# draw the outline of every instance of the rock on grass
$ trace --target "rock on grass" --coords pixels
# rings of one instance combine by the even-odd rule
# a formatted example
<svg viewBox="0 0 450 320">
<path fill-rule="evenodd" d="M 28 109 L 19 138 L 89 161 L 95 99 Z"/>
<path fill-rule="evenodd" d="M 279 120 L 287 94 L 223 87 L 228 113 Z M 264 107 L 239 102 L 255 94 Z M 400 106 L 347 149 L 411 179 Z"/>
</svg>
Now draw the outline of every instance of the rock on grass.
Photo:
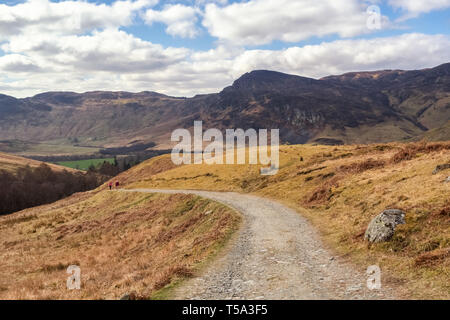
<svg viewBox="0 0 450 320">
<path fill-rule="evenodd" d="M 372 220 L 369 224 L 367 229 L 365 233 L 364 239 L 372 243 L 389 241 L 393 237 L 397 224 L 405 224 L 404 216 L 405 218 L 405 214 L 402 210 L 396 209 L 387 209 L 382 212 Z"/>
</svg>

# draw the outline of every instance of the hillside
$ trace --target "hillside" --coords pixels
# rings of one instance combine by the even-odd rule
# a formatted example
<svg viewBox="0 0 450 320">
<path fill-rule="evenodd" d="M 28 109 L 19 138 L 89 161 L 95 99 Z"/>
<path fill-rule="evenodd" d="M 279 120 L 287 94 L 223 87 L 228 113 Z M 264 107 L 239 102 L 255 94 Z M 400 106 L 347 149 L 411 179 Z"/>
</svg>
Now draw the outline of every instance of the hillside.
<svg viewBox="0 0 450 320">
<path fill-rule="evenodd" d="M 257 165 L 193 165 L 173 166 L 169 155 L 158 157 L 133 168 L 118 177 L 124 183 L 126 188 L 156 188 L 231 191 L 249 193 L 274 199 L 288 205 L 310 220 L 321 232 L 328 245 L 343 257 L 347 257 L 365 268 L 369 265 L 378 264 L 383 271 L 383 282 L 398 287 L 404 298 L 449 298 L 450 286 L 450 220 L 449 183 L 444 182 L 450 174 L 450 169 L 431 174 L 437 165 L 450 163 L 450 143 L 385 144 L 340 146 L 335 147 L 303 145 L 282 146 L 280 150 L 281 169 L 275 176 L 260 176 Z M 392 241 L 368 247 L 363 238 L 364 232 L 370 220 L 386 208 L 400 208 L 406 212 L 406 225 L 399 226 Z"/>
<path fill-rule="evenodd" d="M 161 195 L 103 191 L 79 194 L 52 204 L 28 210 L 5 217 L 0 217 L 0 273 L 10 275 L 0 278 L 0 299 L 117 299 L 126 293 L 135 294 L 137 299 L 164 297 L 164 288 L 191 276 L 217 253 L 236 228 L 240 219 L 236 212 L 212 201 L 189 195 Z M 70 290 L 66 289 L 67 267 L 74 264 L 81 268 L 82 290 Z"/>
<path fill-rule="evenodd" d="M 17 172 L 18 169 L 23 168 L 27 166 L 34 167 L 39 167 L 43 162 L 38 161 L 25 158 L 13 155 L 0 152 L 0 170 L 5 170 L 11 172 Z M 49 163 L 46 164 L 53 170 L 58 172 L 66 170 L 72 172 L 78 172 L 78 170 L 73 169 Z"/>
<path fill-rule="evenodd" d="M 450 121 L 447 122 L 447 123 L 440 127 L 430 130 L 426 132 L 421 136 L 417 137 L 417 141 L 423 139 L 429 141 L 444 141 L 448 140 L 448 136 L 450 135 Z"/>
<path fill-rule="evenodd" d="M 125 146 L 141 143 L 157 142 L 159 148 L 167 148 L 170 144 L 170 133 L 177 128 L 191 128 L 194 120 L 204 120 L 204 127 L 227 128 L 279 128 L 283 142 L 296 143 L 318 142 L 328 144 L 387 142 L 391 141 L 412 140 L 421 137 L 444 140 L 450 139 L 446 130 L 439 130 L 450 121 L 450 62 L 431 69 L 409 71 L 393 70 L 351 73 L 323 78 L 318 80 L 271 71 L 260 70 L 247 73 L 219 93 L 196 96 L 192 98 L 175 98 L 152 92 L 131 93 L 125 92 L 90 92 L 81 94 L 70 92 L 50 92 L 23 99 L 0 95 L 0 150 L 22 154 L 86 154 L 96 152 L 99 148 Z M 438 129 L 441 134 L 426 134 Z"/>
<path fill-rule="evenodd" d="M 444 182 L 450 174 L 449 168 L 432 175 L 436 165 L 450 162 L 449 153 L 450 147 L 448 143 L 383 144 L 338 146 L 287 145 L 280 148 L 281 167 L 279 173 L 273 176 L 260 176 L 258 165 L 189 165 L 175 166 L 168 155 L 153 158 L 115 177 L 124 189 L 147 188 L 235 191 L 261 196 L 285 204 L 309 220 L 321 233 L 323 239 L 339 260 L 344 259 L 364 269 L 369 265 L 378 264 L 382 270 L 382 283 L 395 289 L 402 298 L 449 299 L 450 233 L 448 183 Z M 0 218 L 0 272 L 12 276 L 0 278 L 0 298 L 99 299 L 116 299 L 126 293 L 135 292 L 138 298 L 166 298 L 179 281 L 197 274 L 210 259 L 216 255 L 239 225 L 240 217 L 235 212 L 216 202 L 192 195 L 109 191 L 106 184 L 94 191 L 79 193 L 55 203 L 27 210 Z M 398 227 L 392 241 L 369 246 L 362 238 L 370 220 L 386 208 L 400 208 L 406 212 L 406 224 Z M 69 291 L 65 289 L 66 269 L 69 264 L 81 265 L 83 281 L 83 291 Z"/>
<path fill-rule="evenodd" d="M 28 208 L 56 201 L 75 193 L 94 189 L 104 182 L 107 178 L 106 176 L 92 172 L 85 172 L 53 164 L 28 159 L 0 152 L 0 215 L 11 213 Z"/>
</svg>

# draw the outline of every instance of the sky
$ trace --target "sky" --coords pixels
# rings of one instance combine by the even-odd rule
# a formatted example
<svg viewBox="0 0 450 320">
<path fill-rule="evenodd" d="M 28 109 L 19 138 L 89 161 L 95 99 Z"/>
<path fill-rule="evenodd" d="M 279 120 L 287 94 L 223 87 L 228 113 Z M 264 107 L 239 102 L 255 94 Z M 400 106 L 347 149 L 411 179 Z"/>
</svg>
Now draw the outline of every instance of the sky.
<svg viewBox="0 0 450 320">
<path fill-rule="evenodd" d="M 387 69 L 419 69 L 433 67 L 450 61 L 450 0 L 218 0 L 70 0 L 0 0 L 0 93 L 22 98 L 48 91 L 67 91 L 82 92 L 98 90 L 129 91 L 133 92 L 154 91 L 174 96 L 190 96 L 220 91 L 246 72 L 263 69 L 272 70 L 314 78 L 354 71 L 365 71 Z"/>
</svg>

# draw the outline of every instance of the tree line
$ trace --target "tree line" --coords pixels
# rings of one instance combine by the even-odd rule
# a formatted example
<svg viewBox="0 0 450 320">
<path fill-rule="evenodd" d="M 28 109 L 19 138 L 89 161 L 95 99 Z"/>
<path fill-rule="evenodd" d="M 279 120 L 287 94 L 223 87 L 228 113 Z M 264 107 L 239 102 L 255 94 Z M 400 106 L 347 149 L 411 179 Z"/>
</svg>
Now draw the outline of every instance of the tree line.
<svg viewBox="0 0 450 320">
<path fill-rule="evenodd" d="M 66 170 L 60 171 L 54 171 L 46 164 L 44 163 L 37 167 L 32 167 L 28 166 L 18 169 L 14 174 L 5 170 L 0 170 L 0 215 L 6 214 L 22 210 L 31 207 L 54 202 L 77 192 L 81 192 L 93 189 L 105 182 L 109 177 L 90 171 L 86 173 L 78 172 L 70 172 Z"/>
</svg>

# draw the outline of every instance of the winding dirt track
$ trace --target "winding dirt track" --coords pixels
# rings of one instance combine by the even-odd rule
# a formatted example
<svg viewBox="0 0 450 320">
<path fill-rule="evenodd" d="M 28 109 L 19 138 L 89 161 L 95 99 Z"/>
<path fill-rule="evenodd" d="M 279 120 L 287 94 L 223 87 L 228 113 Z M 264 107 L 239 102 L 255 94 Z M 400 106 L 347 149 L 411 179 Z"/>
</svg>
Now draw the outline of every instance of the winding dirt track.
<svg viewBox="0 0 450 320">
<path fill-rule="evenodd" d="M 369 290 L 366 285 L 368 277 L 364 270 L 359 270 L 331 254 L 324 246 L 318 234 L 308 221 L 295 211 L 271 200 L 250 195 L 226 192 L 217 192 L 186 190 L 135 189 L 121 191 L 128 192 L 163 193 L 184 193 L 193 194 L 220 202 L 239 211 L 243 216 L 243 224 L 223 254 L 208 266 L 201 276 L 189 280 L 175 290 L 174 298 L 179 299 L 391 299 L 395 298 L 391 289 L 384 287 L 380 290 Z"/>
</svg>

